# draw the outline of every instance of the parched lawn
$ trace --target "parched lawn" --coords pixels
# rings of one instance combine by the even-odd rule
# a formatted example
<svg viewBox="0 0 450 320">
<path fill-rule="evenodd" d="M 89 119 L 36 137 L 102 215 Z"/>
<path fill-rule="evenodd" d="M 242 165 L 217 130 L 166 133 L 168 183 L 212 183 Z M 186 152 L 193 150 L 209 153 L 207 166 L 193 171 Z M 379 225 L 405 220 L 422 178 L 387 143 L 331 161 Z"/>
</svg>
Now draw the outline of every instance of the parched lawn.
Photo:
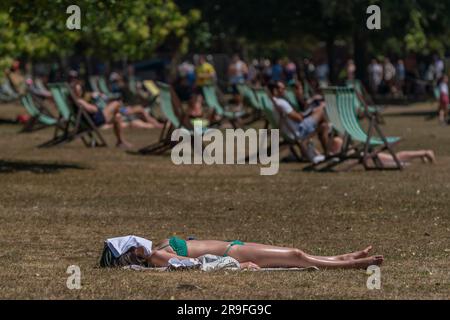
<svg viewBox="0 0 450 320">
<path fill-rule="evenodd" d="M 387 134 L 405 137 L 399 148 L 403 150 L 429 148 L 436 150 L 438 164 L 434 166 L 417 163 L 400 172 L 365 172 L 359 169 L 349 173 L 302 173 L 303 164 L 282 164 L 278 175 L 270 177 L 259 176 L 259 166 L 173 166 L 169 155 L 158 157 L 133 156 L 113 147 L 100 149 L 87 149 L 79 142 L 52 149 L 38 149 L 34 147 L 49 138 L 52 132 L 48 129 L 31 134 L 18 134 L 19 126 L 2 122 L 0 128 L 0 298 L 91 299 L 425 299 L 450 299 L 450 127 L 439 127 L 436 119 L 427 120 L 424 112 L 434 107 L 427 105 L 389 109 L 384 128 Z M 364 270 L 324 271 L 297 273 L 199 273 L 160 273 L 117 270 L 101 270 L 96 267 L 105 237 L 134 234 L 157 240 L 173 235 L 183 236 L 194 235 L 199 238 L 234 239 L 297 247 L 318 255 L 330 255 L 360 249 L 369 244 L 374 245 L 374 254 L 383 254 L 386 260 L 381 270 L 382 289 L 371 291 L 366 288 L 367 275 Z M 71 291 L 66 288 L 66 268 L 71 265 L 80 265 L 82 289 Z M 158 130 L 143 131 L 127 130 L 131 142 L 138 146 L 150 143 L 158 137 Z M 21 112 L 20 106 L 0 105 L 0 119 L 9 119 Z M 113 145 L 112 131 L 104 131 L 108 141 Z"/>
</svg>

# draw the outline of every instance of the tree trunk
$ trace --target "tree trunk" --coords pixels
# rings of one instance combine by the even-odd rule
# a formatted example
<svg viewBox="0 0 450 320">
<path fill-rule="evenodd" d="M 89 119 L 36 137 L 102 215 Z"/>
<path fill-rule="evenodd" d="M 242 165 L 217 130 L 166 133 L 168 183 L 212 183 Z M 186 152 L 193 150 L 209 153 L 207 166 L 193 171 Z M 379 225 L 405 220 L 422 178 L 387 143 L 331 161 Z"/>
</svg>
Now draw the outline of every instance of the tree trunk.
<svg viewBox="0 0 450 320">
<path fill-rule="evenodd" d="M 334 64 L 335 58 L 335 48 L 334 46 L 335 38 L 331 31 L 329 32 L 327 37 L 326 44 L 327 57 L 328 61 L 329 69 L 329 79 L 331 84 L 333 84 L 336 82 L 335 63 Z"/>
<path fill-rule="evenodd" d="M 367 74 L 368 57 L 367 42 L 367 32 L 359 28 L 355 28 L 353 37 L 354 45 L 354 59 L 356 67 L 356 78 L 363 81 L 367 80 L 366 76 Z"/>
</svg>

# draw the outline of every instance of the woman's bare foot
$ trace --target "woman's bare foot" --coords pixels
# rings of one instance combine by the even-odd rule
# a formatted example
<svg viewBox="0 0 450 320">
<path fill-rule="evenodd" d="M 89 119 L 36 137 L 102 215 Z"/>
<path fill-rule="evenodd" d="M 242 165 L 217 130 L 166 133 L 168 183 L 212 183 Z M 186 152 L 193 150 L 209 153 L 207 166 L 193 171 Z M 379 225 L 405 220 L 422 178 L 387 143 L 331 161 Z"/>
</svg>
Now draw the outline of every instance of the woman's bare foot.
<svg viewBox="0 0 450 320">
<path fill-rule="evenodd" d="M 380 266 L 384 261 L 384 257 L 380 255 L 381 256 L 374 256 L 358 259 L 354 260 L 354 267 L 366 269 L 368 267 L 373 265 Z"/>
<path fill-rule="evenodd" d="M 373 247 L 371 246 L 369 246 L 363 250 L 354 252 L 349 254 L 346 254 L 339 256 L 340 261 L 341 260 L 351 260 L 364 258 L 368 257 L 369 253 L 372 249 Z"/>
<path fill-rule="evenodd" d="M 436 162 L 436 158 L 434 152 L 432 150 L 428 150 L 427 152 L 426 150 L 426 157 L 428 161 L 430 161 L 431 164 L 435 164 Z"/>
</svg>

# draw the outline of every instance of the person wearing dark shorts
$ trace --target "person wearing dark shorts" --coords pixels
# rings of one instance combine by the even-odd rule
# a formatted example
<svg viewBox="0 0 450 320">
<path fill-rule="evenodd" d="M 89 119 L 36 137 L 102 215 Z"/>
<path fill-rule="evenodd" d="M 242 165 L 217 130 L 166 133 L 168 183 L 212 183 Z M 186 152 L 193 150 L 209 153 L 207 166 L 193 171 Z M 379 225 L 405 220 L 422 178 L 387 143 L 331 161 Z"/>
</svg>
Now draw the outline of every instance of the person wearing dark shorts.
<svg viewBox="0 0 450 320">
<path fill-rule="evenodd" d="M 131 144 L 126 141 L 123 136 L 123 132 L 122 127 L 123 121 L 122 117 L 120 113 L 121 103 L 118 101 L 113 101 L 108 103 L 102 108 L 101 108 L 94 104 L 92 104 L 83 99 L 83 90 L 81 84 L 78 82 L 74 82 L 72 86 L 76 101 L 80 107 L 87 111 L 94 123 L 98 127 L 107 124 L 112 124 L 114 129 L 114 133 L 116 137 L 117 141 L 117 146 L 120 147 L 130 148 Z"/>
</svg>

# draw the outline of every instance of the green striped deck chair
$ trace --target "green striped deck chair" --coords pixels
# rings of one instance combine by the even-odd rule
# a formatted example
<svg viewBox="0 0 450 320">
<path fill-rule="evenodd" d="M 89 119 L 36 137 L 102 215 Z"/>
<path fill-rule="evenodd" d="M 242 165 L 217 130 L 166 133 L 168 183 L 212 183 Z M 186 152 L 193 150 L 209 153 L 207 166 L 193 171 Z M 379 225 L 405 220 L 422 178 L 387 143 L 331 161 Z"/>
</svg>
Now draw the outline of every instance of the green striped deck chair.
<svg viewBox="0 0 450 320">
<path fill-rule="evenodd" d="M 109 96 L 112 95 L 112 92 L 110 91 L 105 78 L 104 76 L 99 76 L 98 79 L 98 87 L 102 93 L 103 93 Z"/>
<path fill-rule="evenodd" d="M 41 78 L 35 78 L 34 81 L 34 83 L 39 90 L 42 91 L 46 91 L 48 90 L 44 84 L 44 83 Z"/>
<path fill-rule="evenodd" d="M 342 125 L 345 131 L 354 143 L 361 143 L 363 152 L 358 155 L 359 159 L 358 163 L 351 166 L 347 169 L 350 169 L 359 163 L 363 165 L 366 170 L 373 169 L 385 169 L 382 163 L 378 158 L 378 154 L 384 151 L 388 152 L 392 155 L 396 165 L 394 168 L 401 170 L 403 167 L 392 148 L 401 140 L 397 137 L 386 137 L 380 128 L 378 123 L 376 120 L 374 115 L 368 115 L 369 125 L 368 130 L 364 130 L 361 125 L 355 106 L 355 90 L 352 88 L 344 87 L 336 89 L 338 110 Z M 368 162 L 371 158 L 373 160 L 375 167 L 370 167 Z"/>
<path fill-rule="evenodd" d="M 245 102 L 253 109 L 257 111 L 263 111 L 263 109 L 255 95 L 254 91 L 246 84 L 237 84 L 237 88 L 240 94 L 244 98 L 244 102 Z"/>
<path fill-rule="evenodd" d="M 259 120 L 263 117 L 263 109 L 255 95 L 255 93 L 251 87 L 248 85 L 243 83 L 241 84 L 237 84 L 237 88 L 239 93 L 243 98 L 244 105 L 250 108 L 251 112 L 249 120 L 245 123 L 245 125 L 249 125 Z"/>
<path fill-rule="evenodd" d="M 164 126 L 160 134 L 160 136 L 157 142 L 138 150 L 137 154 L 148 155 L 155 155 L 162 154 L 173 147 L 178 143 L 171 141 L 172 132 L 176 129 L 184 128 L 189 130 L 193 134 L 193 124 L 188 119 L 183 110 L 179 99 L 170 85 L 158 82 L 160 109 L 165 119 Z M 208 129 L 206 127 L 202 126 L 203 133 Z"/>
<path fill-rule="evenodd" d="M 215 114 L 219 116 L 221 119 L 219 123 L 223 121 L 223 120 L 227 120 L 234 127 L 232 128 L 237 128 L 241 118 L 247 117 L 247 113 L 244 111 L 233 112 L 225 110 L 218 98 L 215 86 L 213 85 L 202 86 L 203 95 L 204 95 L 206 105 L 212 110 L 213 110 Z"/>
<path fill-rule="evenodd" d="M 15 91 L 11 85 L 8 78 L 5 77 L 0 79 L 0 99 L 5 102 L 10 102 L 19 99 L 19 96 Z"/>
<path fill-rule="evenodd" d="M 301 112 L 300 106 L 297 100 L 297 98 L 294 91 L 294 88 L 290 86 L 287 86 L 286 88 L 285 97 L 288 101 L 294 108 L 297 112 Z"/>
<path fill-rule="evenodd" d="M 309 100 L 311 98 L 315 95 L 315 93 L 312 87 L 307 79 L 304 79 L 303 82 L 303 89 L 305 100 Z"/>
<path fill-rule="evenodd" d="M 96 92 L 102 93 L 101 92 L 100 88 L 99 90 L 98 81 L 98 76 L 90 76 L 89 79 L 89 84 L 91 91 Z"/>
<path fill-rule="evenodd" d="M 58 125 L 58 121 L 49 114 L 42 106 L 37 103 L 31 93 L 27 93 L 26 95 L 22 96 L 20 100 L 30 117 L 30 118 L 25 125 L 21 132 L 31 132 L 35 131 L 52 126 Z"/>
<path fill-rule="evenodd" d="M 104 94 L 107 98 L 109 100 L 119 99 L 120 98 L 120 94 L 111 93 L 107 85 L 105 77 L 101 76 L 90 76 L 89 79 L 89 85 L 92 91 Z"/>
<path fill-rule="evenodd" d="M 347 133 L 339 113 L 338 104 L 337 87 L 327 87 L 322 89 L 322 91 L 325 101 L 325 108 L 326 116 L 333 130 L 330 139 L 330 143 L 333 141 L 332 137 L 339 136 L 343 139 L 343 144 L 339 153 L 327 157 L 324 162 L 317 164 L 313 164 L 306 168 L 305 171 L 311 170 L 318 171 L 330 171 L 335 167 L 350 159 L 354 159 L 355 155 L 361 151 L 356 148 L 352 144 L 351 136 Z"/>
<path fill-rule="evenodd" d="M 361 112 L 368 112 L 371 114 L 377 115 L 377 119 L 380 123 L 384 122 L 382 121 L 380 113 L 384 108 L 383 106 L 378 106 L 374 104 L 373 100 L 364 87 L 361 81 L 357 79 L 353 80 L 346 80 L 346 86 L 350 88 L 354 88 L 355 93 L 354 97 L 355 101 L 355 107 Z"/>
<path fill-rule="evenodd" d="M 79 138 L 82 140 L 86 147 L 102 147 L 107 146 L 106 142 L 87 111 L 83 109 L 83 106 L 78 105 L 77 100 L 68 84 L 64 83 L 54 83 L 48 85 L 59 112 L 59 118 L 57 122 L 61 124 L 55 128 L 55 132 L 53 138 L 49 141 L 39 146 L 40 147 L 52 147 L 71 142 Z"/>
</svg>

